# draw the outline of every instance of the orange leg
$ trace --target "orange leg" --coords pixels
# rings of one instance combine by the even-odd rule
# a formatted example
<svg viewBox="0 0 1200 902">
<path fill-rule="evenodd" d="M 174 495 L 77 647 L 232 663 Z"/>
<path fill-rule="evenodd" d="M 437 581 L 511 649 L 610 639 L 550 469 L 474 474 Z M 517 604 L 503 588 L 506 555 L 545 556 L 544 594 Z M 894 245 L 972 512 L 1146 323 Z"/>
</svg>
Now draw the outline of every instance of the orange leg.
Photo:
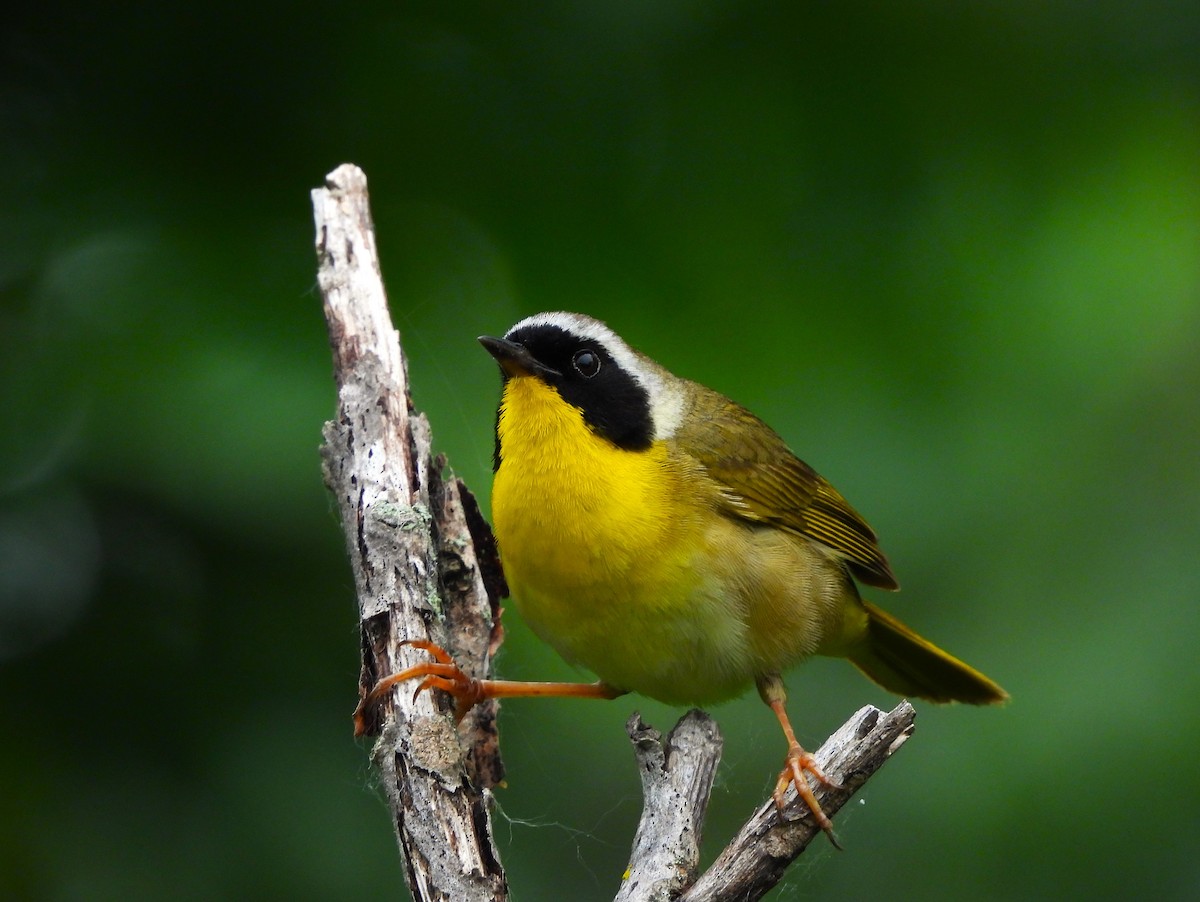
<svg viewBox="0 0 1200 902">
<path fill-rule="evenodd" d="M 602 682 L 588 684 L 576 683 L 515 681 L 476 679 L 463 672 L 445 650 L 433 643 L 423 640 L 407 640 L 401 644 L 425 650 L 433 656 L 434 661 L 416 665 L 381 679 L 360 702 L 354 714 L 355 737 L 363 735 L 366 730 L 365 712 L 397 684 L 410 680 L 421 679 L 414 691 L 414 699 L 420 692 L 433 688 L 442 690 L 452 695 L 456 702 L 455 721 L 460 721 L 473 706 L 491 698 L 534 697 L 563 697 L 612 699 L 626 693 Z"/>
<path fill-rule="evenodd" d="M 833 824 L 823 811 L 813 792 L 806 775 L 810 774 L 821 783 L 833 788 L 840 788 L 840 784 L 830 778 L 820 769 L 814 757 L 799 744 L 786 712 L 786 691 L 781 678 L 778 674 L 769 674 L 756 680 L 761 698 L 776 714 L 788 743 L 788 750 L 784 766 L 773 794 L 776 805 L 781 812 L 785 806 L 785 794 L 789 784 L 794 785 L 797 793 L 811 811 L 815 820 L 836 848 L 842 849 L 833 831 Z"/>
</svg>

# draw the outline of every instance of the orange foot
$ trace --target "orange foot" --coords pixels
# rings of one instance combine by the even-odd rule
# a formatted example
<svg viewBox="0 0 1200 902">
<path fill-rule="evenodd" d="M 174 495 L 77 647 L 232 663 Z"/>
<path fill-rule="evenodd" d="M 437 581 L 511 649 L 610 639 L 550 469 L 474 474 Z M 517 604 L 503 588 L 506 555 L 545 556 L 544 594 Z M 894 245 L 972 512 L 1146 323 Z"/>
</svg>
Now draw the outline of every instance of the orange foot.
<svg viewBox="0 0 1200 902">
<path fill-rule="evenodd" d="M 590 684 L 493 680 L 472 678 L 455 663 L 449 653 L 439 646 L 426 640 L 407 640 L 401 643 L 429 652 L 435 661 L 416 665 L 382 679 L 360 702 L 354 714 L 355 737 L 363 736 L 367 730 L 365 712 L 398 683 L 414 679 L 421 679 L 414 691 L 414 697 L 421 692 L 432 688 L 441 689 L 454 697 L 456 704 L 455 717 L 460 721 L 471 708 L 485 700 L 493 698 L 532 697 L 562 697 L 612 699 L 625 693 L 600 681 Z"/>
<path fill-rule="evenodd" d="M 414 679 L 422 679 L 413 692 L 414 699 L 420 692 L 433 688 L 438 688 L 452 695 L 456 701 L 455 719 L 459 722 L 473 706 L 489 697 L 484 681 L 470 677 L 454 661 L 450 654 L 438 645 L 425 640 L 405 640 L 399 645 L 407 645 L 429 652 L 435 660 L 413 666 L 384 678 L 361 700 L 354 713 L 354 736 L 361 737 L 367 730 L 365 712 L 397 684 Z"/>
<path fill-rule="evenodd" d="M 794 785 L 798 795 L 809 808 L 815 820 L 836 848 L 842 849 L 834 833 L 831 821 L 823 811 L 814 794 L 806 774 L 811 774 L 820 783 L 832 788 L 841 788 L 839 784 L 830 778 L 820 769 L 814 757 L 800 746 L 786 712 L 786 691 L 779 673 L 766 673 L 756 680 L 761 698 L 774 712 L 781 726 L 789 745 L 784 768 L 779 778 L 773 796 L 778 809 L 782 812 L 785 806 L 785 794 L 789 784 Z"/>
<path fill-rule="evenodd" d="M 834 833 L 832 823 L 821 807 L 805 774 L 809 773 L 819 782 L 830 788 L 841 789 L 841 784 L 826 775 L 819 767 L 814 756 L 805 750 L 797 742 L 791 741 L 783 768 L 773 794 L 776 805 L 781 813 L 785 808 L 785 794 L 789 784 L 794 785 L 799 796 L 808 807 L 817 823 L 835 847 L 842 849 Z"/>
</svg>

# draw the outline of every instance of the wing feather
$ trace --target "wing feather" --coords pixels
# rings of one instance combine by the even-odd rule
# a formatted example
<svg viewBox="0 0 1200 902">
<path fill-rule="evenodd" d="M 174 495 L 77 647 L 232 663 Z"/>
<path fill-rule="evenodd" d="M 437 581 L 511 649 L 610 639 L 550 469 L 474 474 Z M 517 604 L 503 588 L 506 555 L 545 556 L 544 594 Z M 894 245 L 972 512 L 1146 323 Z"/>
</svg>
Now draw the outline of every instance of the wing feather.
<svg viewBox="0 0 1200 902">
<path fill-rule="evenodd" d="M 828 482 L 794 454 L 774 431 L 742 406 L 705 387 L 695 384 L 694 406 L 673 437 L 678 450 L 692 457 L 720 487 L 722 503 L 728 515 L 785 529 L 822 544 L 844 560 L 854 576 L 867 585 L 894 590 L 899 586 L 870 526 Z"/>
</svg>

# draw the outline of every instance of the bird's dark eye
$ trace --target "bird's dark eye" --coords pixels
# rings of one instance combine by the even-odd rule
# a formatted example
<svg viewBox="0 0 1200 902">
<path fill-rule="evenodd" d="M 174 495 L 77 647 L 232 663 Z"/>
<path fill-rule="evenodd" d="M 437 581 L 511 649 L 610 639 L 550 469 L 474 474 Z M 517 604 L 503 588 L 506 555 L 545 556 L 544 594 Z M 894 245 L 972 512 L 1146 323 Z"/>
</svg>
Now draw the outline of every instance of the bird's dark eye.
<svg viewBox="0 0 1200 902">
<path fill-rule="evenodd" d="M 600 356 L 590 349 L 583 349 L 576 352 L 572 360 L 572 364 L 577 372 L 586 378 L 592 378 L 600 371 L 601 365 Z"/>
</svg>

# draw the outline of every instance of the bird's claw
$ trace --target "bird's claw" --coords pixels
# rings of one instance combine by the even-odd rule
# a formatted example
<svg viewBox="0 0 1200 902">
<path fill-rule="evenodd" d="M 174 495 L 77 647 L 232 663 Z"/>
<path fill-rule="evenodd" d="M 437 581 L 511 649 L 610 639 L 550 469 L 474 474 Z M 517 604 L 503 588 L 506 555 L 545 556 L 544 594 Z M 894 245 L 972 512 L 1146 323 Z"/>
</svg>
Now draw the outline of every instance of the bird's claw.
<svg viewBox="0 0 1200 902">
<path fill-rule="evenodd" d="M 412 666 L 382 679 L 361 700 L 354 713 L 355 736 L 359 737 L 367 732 L 366 712 L 382 697 L 397 684 L 415 679 L 422 680 L 413 691 L 414 701 L 421 692 L 434 688 L 443 690 L 454 697 L 456 706 L 455 717 L 459 722 L 471 708 L 487 697 L 482 682 L 471 677 L 460 668 L 445 649 L 427 640 L 411 639 L 399 643 L 428 652 L 435 660 Z"/>
<path fill-rule="evenodd" d="M 817 824 L 825 833 L 836 848 L 842 849 L 833 830 L 832 822 L 822 809 L 816 798 L 806 774 L 811 774 L 820 784 L 833 789 L 842 789 L 841 784 L 824 773 L 816 761 L 815 757 L 797 744 L 792 744 L 789 748 L 784 766 L 773 794 L 778 811 L 783 812 L 786 806 L 785 794 L 789 785 L 794 786 L 799 797 L 807 806 Z"/>
</svg>

